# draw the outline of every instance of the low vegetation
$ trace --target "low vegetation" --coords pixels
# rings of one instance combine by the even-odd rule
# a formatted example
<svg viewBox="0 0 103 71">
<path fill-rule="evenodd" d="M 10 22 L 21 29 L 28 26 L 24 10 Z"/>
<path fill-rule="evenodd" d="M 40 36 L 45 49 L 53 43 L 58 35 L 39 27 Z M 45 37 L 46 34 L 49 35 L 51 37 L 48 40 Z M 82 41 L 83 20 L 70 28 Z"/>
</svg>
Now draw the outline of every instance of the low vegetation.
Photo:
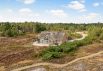
<svg viewBox="0 0 103 71">
<path fill-rule="evenodd" d="M 103 28 L 99 28 L 95 27 L 93 29 L 89 29 L 88 31 L 88 35 L 85 39 L 81 40 L 79 40 L 72 42 L 67 42 L 59 46 L 53 46 L 46 49 L 41 53 L 41 56 L 43 60 L 49 60 L 53 58 L 58 58 L 64 55 L 64 54 L 71 53 L 71 52 L 74 53 L 75 53 L 75 52 L 80 46 L 84 46 L 95 42 L 101 42 L 99 41 L 103 40 L 102 36 L 103 38 Z"/>
<path fill-rule="evenodd" d="M 56 24 L 48 23 L 50 24 L 46 23 L 32 22 L 17 23 L 11 22 L 13 23 L 6 22 L 4 23 L 0 23 L 0 36 L 7 37 L 15 37 L 20 36 L 24 35 L 23 36 L 29 33 L 33 33 L 37 34 L 41 32 L 42 31 L 63 31 L 69 34 L 67 35 L 71 38 L 80 38 L 81 36 L 82 35 L 74 34 L 74 32 L 81 31 L 86 31 L 88 32 L 88 36 L 84 39 L 79 41 L 69 42 L 63 43 L 62 45 L 58 46 L 51 46 L 47 48 L 46 48 L 39 54 L 42 59 L 45 60 L 49 60 L 55 58 L 59 58 L 65 55 L 66 54 L 75 53 L 76 49 L 77 51 L 79 47 L 82 46 L 97 42 L 101 42 L 103 39 L 103 24 L 101 23 L 97 23 L 83 24 L 65 23 L 61 24 L 63 23 L 54 23 Z M 12 49 L 12 46 L 10 46 L 8 47 Z M 16 45 L 15 48 L 16 50 Z"/>
</svg>

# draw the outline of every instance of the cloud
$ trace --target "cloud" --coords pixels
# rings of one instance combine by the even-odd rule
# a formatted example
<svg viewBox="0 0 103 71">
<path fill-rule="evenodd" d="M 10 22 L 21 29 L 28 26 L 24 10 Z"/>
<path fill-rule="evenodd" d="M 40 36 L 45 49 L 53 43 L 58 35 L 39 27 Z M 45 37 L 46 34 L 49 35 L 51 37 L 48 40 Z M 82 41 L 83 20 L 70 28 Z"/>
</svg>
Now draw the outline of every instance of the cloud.
<svg viewBox="0 0 103 71">
<path fill-rule="evenodd" d="M 92 20 L 100 16 L 99 15 L 98 13 L 91 13 L 87 15 L 86 18 L 90 20 Z"/>
<path fill-rule="evenodd" d="M 26 16 L 32 15 L 32 10 L 28 8 L 23 8 L 19 10 L 19 14 L 21 15 L 25 15 L 23 16 L 28 15 Z"/>
<path fill-rule="evenodd" d="M 85 0 L 78 0 L 79 2 L 84 3 L 85 3 Z"/>
<path fill-rule="evenodd" d="M 66 6 L 69 8 L 76 10 L 80 12 L 82 12 L 86 11 L 85 6 L 84 4 L 78 1 L 72 1 Z"/>
<path fill-rule="evenodd" d="M 9 9 L 5 10 L 5 12 L 0 13 L 0 21 L 3 22 L 26 22 L 24 21 L 32 22 L 30 21 L 35 22 L 37 21 L 42 22 L 48 22 L 52 23 L 55 22 L 53 23 L 57 22 L 58 24 L 58 22 L 71 23 L 72 22 L 77 23 L 81 23 L 86 22 L 84 23 L 93 22 L 103 22 L 103 16 L 98 13 L 94 13 L 93 11 L 93 13 L 89 13 L 84 15 L 80 15 L 78 16 L 70 14 L 68 15 L 69 14 L 65 13 L 65 11 L 61 9 L 57 9 L 49 10 L 46 12 L 42 12 L 40 15 L 39 12 L 37 13 L 32 10 L 33 9 L 27 8 L 23 8 L 16 10 L 16 11 L 12 9 Z"/>
<path fill-rule="evenodd" d="M 7 9 L 7 12 L 12 13 L 14 11 L 11 9 Z"/>
<path fill-rule="evenodd" d="M 5 22 L 9 21 L 7 22 L 18 22 L 31 21 L 35 21 L 39 20 L 40 14 L 38 13 L 33 12 L 31 9 L 27 8 L 22 8 L 22 9 L 15 11 L 13 9 L 11 14 L 11 10 L 10 8 L 10 13 L 8 9 L 6 10 L 4 11 L 6 12 L 1 13 L 0 16 L 0 20 L 3 22 L 7 21 Z"/>
<path fill-rule="evenodd" d="M 31 9 L 27 8 L 23 8 L 18 11 L 19 15 L 24 16 L 29 16 L 33 17 L 34 16 L 38 16 L 36 17 L 41 16 L 37 13 L 34 13 Z"/>
<path fill-rule="evenodd" d="M 31 4 L 35 2 L 37 0 L 16 0 L 19 1 L 25 4 Z"/>
<path fill-rule="evenodd" d="M 67 17 L 67 14 L 62 10 L 56 9 L 58 10 L 52 10 L 50 11 L 51 15 L 55 16 L 56 17 Z"/>
<path fill-rule="evenodd" d="M 26 12 L 31 13 L 33 11 L 28 8 L 23 8 L 18 11 L 22 13 Z"/>
<path fill-rule="evenodd" d="M 93 3 L 94 8 L 95 7 L 97 7 L 101 4 L 99 3 Z"/>
<path fill-rule="evenodd" d="M 78 16 L 78 20 L 80 21 L 84 21 L 85 23 L 92 22 L 99 22 L 100 21 L 100 17 L 101 17 L 99 13 L 88 13 L 90 14 L 81 15 L 83 16 Z"/>
</svg>

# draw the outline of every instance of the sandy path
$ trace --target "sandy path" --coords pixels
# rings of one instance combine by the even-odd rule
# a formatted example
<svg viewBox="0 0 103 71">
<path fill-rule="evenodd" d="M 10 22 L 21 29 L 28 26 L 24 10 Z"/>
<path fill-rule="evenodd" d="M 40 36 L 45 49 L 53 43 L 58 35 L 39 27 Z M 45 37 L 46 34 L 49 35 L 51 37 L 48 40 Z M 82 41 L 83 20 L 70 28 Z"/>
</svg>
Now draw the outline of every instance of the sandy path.
<svg viewBox="0 0 103 71">
<path fill-rule="evenodd" d="M 52 66 L 56 68 L 61 68 L 69 65 L 70 64 L 71 64 L 79 60 L 86 59 L 96 56 L 97 56 L 103 53 L 103 51 L 100 52 L 86 56 L 84 57 L 78 58 L 72 61 L 65 64 L 60 64 L 48 63 L 39 63 L 28 66 L 23 67 L 16 69 L 10 71 L 19 71 L 33 67 L 40 66 Z"/>
<path fill-rule="evenodd" d="M 76 32 L 76 33 L 81 35 L 83 37 L 76 39 L 70 40 L 67 42 L 72 42 L 78 40 L 82 40 L 88 35 L 83 32 Z"/>
</svg>

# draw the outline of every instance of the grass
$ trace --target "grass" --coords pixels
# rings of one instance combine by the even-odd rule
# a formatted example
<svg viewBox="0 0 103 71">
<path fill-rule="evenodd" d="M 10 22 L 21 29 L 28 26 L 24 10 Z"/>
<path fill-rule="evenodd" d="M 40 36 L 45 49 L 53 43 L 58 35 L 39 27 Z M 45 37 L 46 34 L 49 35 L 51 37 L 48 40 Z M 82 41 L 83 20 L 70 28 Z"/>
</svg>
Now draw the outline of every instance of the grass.
<svg viewBox="0 0 103 71">
<path fill-rule="evenodd" d="M 68 37 L 72 39 L 81 38 L 82 36 L 81 35 L 77 33 L 69 32 L 68 35 Z"/>
</svg>

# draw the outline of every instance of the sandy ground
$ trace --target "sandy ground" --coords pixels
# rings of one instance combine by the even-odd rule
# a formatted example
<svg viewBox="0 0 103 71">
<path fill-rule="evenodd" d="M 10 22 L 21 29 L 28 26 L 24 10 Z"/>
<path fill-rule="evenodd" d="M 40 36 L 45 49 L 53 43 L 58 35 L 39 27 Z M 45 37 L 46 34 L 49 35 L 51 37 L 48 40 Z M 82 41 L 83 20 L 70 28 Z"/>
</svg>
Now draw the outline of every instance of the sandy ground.
<svg viewBox="0 0 103 71">
<path fill-rule="evenodd" d="M 27 66 L 20 68 L 12 70 L 10 71 L 19 71 L 30 68 L 40 66 L 49 66 L 57 68 L 62 68 L 67 66 L 71 64 L 80 60 L 86 59 L 97 56 L 101 54 L 103 54 L 103 51 L 96 53 L 95 53 L 84 57 L 78 58 L 72 61 L 65 64 L 60 64 L 48 63 L 39 63 L 28 66 Z"/>
</svg>

